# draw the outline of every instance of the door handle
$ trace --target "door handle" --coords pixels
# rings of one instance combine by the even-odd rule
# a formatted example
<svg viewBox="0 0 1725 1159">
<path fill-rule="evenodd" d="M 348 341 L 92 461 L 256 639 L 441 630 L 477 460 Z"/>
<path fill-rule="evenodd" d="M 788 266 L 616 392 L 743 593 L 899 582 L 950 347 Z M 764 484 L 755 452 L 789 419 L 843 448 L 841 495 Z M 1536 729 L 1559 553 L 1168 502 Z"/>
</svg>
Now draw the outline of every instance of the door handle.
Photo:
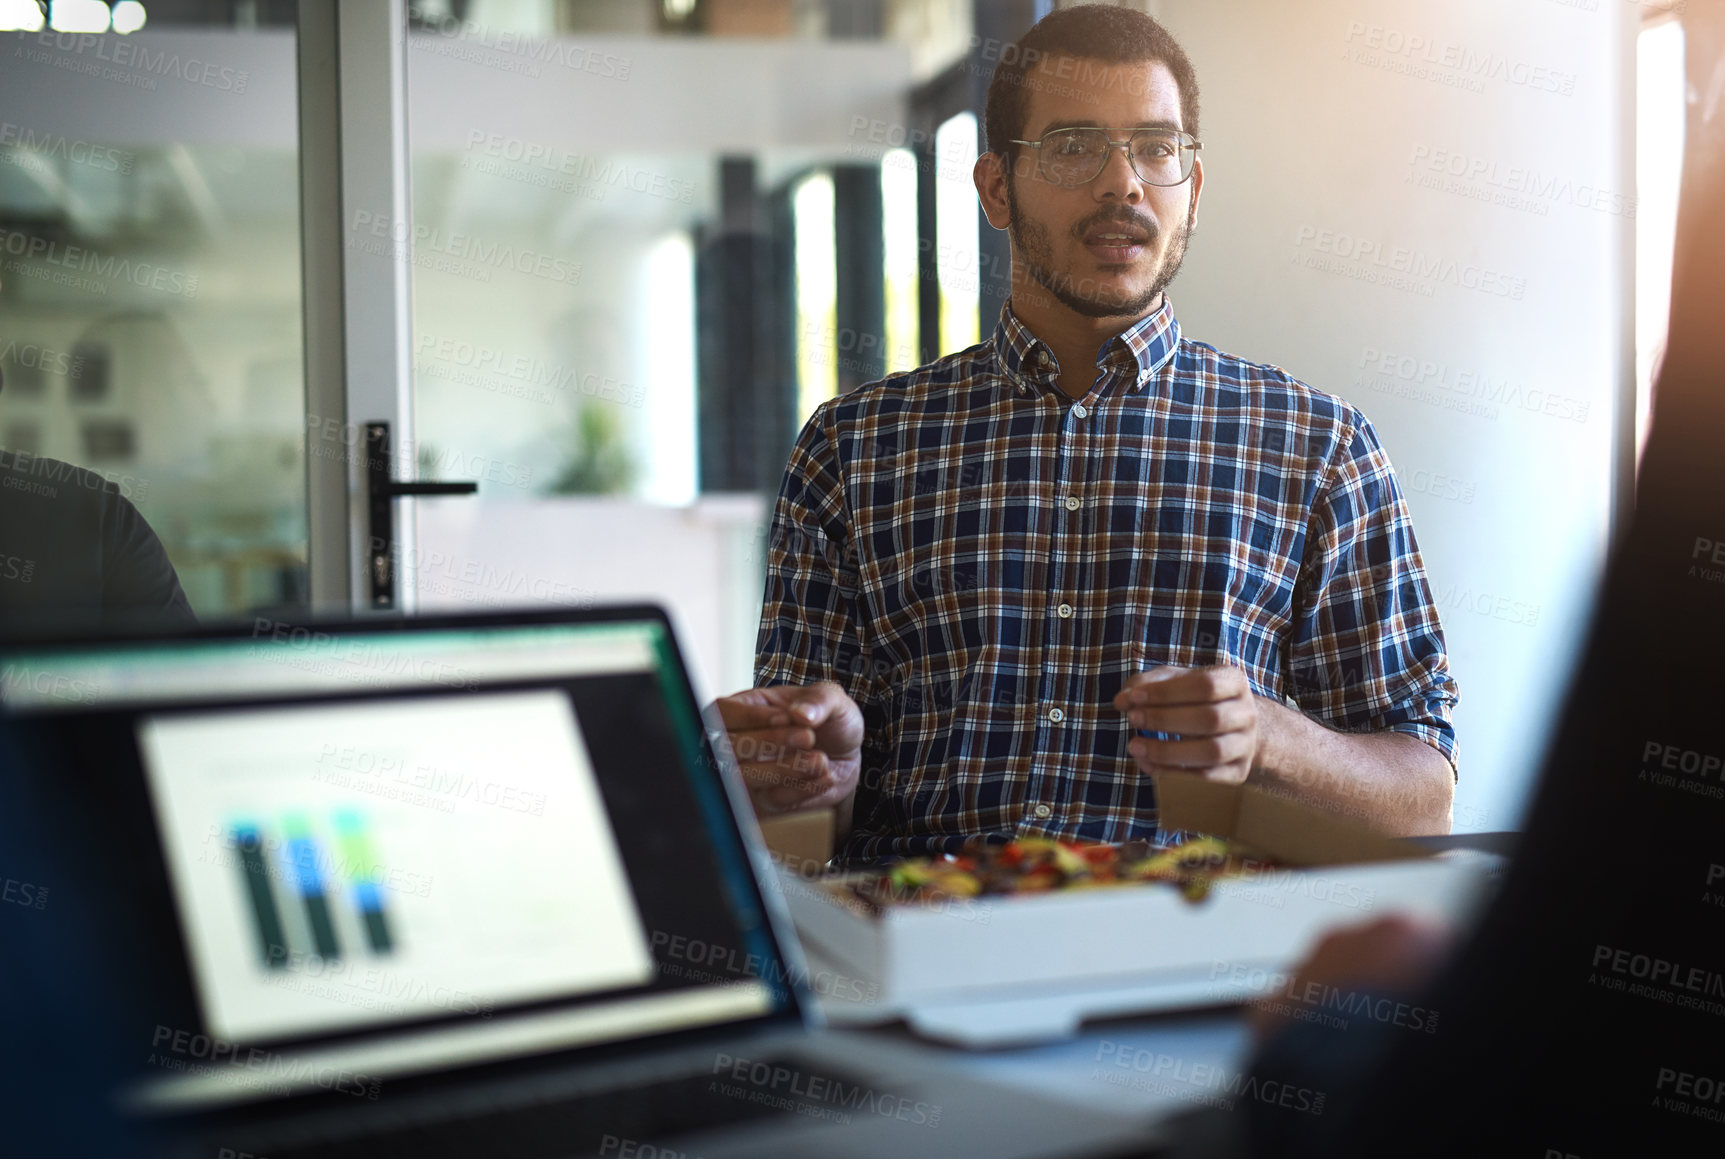
<svg viewBox="0 0 1725 1159">
<path fill-rule="evenodd" d="M 477 493 L 478 482 L 411 482 L 396 480 L 392 475 L 390 423 L 372 421 L 364 426 L 369 519 L 368 564 L 370 607 L 374 610 L 392 610 L 398 606 L 397 571 L 394 561 L 395 545 L 395 518 L 394 499 L 401 496 L 423 497 L 469 495 Z"/>
</svg>

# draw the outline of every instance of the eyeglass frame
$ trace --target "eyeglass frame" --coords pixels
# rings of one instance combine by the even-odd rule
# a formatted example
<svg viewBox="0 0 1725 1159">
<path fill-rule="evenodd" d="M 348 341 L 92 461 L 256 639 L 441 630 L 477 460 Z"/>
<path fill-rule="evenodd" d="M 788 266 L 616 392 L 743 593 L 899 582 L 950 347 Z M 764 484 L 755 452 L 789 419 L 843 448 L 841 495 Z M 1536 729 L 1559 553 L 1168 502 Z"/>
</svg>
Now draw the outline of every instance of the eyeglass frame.
<svg viewBox="0 0 1725 1159">
<path fill-rule="evenodd" d="M 1115 149 L 1126 150 L 1128 165 L 1139 180 L 1155 188 L 1175 188 L 1191 180 L 1199 159 L 1197 155 L 1203 148 L 1203 143 L 1187 131 L 1160 128 L 1085 126 L 1068 126 L 1046 131 L 1038 141 L 1012 139 L 1008 143 L 1037 149 L 1037 173 L 1042 180 L 1059 188 L 1078 188 L 1096 180 L 1106 170 L 1110 152 Z M 1045 171 L 1041 150 L 1047 138 L 1056 134 L 1097 131 L 1107 134 L 1125 132 L 1131 134 L 1126 141 L 1114 141 L 1110 135 L 1106 141 L 1107 148 L 1094 175 L 1082 182 L 1066 184 L 1053 180 Z M 1180 139 L 1183 146 L 1191 148 L 1193 155 L 1192 167 L 1179 181 L 1164 185 L 1146 178 L 1137 168 L 1131 152 L 1132 140 L 1142 133 L 1168 134 Z"/>
</svg>

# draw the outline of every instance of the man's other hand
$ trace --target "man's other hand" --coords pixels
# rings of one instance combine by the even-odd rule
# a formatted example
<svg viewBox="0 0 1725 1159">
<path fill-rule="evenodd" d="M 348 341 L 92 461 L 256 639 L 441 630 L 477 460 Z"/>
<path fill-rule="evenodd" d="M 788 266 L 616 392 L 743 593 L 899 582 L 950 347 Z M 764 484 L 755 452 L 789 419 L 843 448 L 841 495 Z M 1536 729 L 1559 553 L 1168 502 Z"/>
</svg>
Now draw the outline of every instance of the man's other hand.
<svg viewBox="0 0 1725 1159">
<path fill-rule="evenodd" d="M 1161 734 L 1164 739 L 1134 735 L 1127 748 L 1140 770 L 1146 774 L 1187 773 L 1229 783 L 1243 783 L 1251 772 L 1261 744 L 1259 704 L 1242 669 L 1225 665 L 1201 668 L 1164 666 L 1130 676 L 1113 702 L 1133 728 Z"/>
<path fill-rule="evenodd" d="M 861 710 L 837 683 L 825 682 L 804 687 L 782 686 L 746 690 L 715 702 L 758 815 L 765 816 L 796 810 L 845 804 L 855 791 L 860 771 L 864 725 Z"/>
</svg>

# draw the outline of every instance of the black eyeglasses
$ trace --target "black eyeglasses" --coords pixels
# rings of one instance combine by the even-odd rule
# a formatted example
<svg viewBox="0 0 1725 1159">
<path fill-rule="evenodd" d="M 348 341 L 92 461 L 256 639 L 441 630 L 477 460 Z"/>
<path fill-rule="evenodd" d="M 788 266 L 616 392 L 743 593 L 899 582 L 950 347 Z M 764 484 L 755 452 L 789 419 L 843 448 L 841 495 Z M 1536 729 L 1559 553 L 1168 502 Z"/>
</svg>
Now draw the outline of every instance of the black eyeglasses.
<svg viewBox="0 0 1725 1159">
<path fill-rule="evenodd" d="M 1190 179 L 1201 143 L 1189 133 L 1173 130 L 1086 128 L 1053 129 L 1037 141 L 1015 140 L 1011 143 L 1037 149 L 1039 174 L 1046 180 L 1061 187 L 1087 184 L 1101 174 L 1113 149 L 1125 149 L 1136 175 L 1147 184 L 1162 187 L 1176 186 Z M 1112 141 L 1110 133 L 1131 132 L 1127 141 Z"/>
</svg>

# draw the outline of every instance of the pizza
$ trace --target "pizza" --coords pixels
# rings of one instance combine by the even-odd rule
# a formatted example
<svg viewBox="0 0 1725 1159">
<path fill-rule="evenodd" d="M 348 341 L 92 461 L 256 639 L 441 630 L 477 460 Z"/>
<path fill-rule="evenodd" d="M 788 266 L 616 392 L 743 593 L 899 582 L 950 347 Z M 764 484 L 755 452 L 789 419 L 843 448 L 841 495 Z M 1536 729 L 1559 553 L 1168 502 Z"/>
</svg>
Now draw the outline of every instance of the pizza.
<svg viewBox="0 0 1725 1159">
<path fill-rule="evenodd" d="M 852 882 L 850 888 L 860 898 L 877 906 L 989 897 L 1080 891 L 1161 882 L 1176 886 L 1189 901 L 1203 901 L 1216 879 L 1241 874 L 1264 864 L 1228 842 L 1206 836 L 1182 844 L 1158 847 L 1141 840 L 1121 844 L 1073 843 L 1032 836 L 1003 843 L 967 842 L 964 853 L 905 859 L 880 872 Z"/>
</svg>

